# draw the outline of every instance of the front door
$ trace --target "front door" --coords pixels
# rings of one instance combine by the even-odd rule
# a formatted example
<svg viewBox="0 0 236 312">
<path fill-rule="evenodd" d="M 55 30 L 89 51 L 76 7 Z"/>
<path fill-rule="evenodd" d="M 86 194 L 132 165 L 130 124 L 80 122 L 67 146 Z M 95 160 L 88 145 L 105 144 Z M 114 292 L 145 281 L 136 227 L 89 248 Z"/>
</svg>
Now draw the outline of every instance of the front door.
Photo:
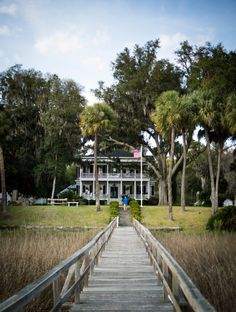
<svg viewBox="0 0 236 312">
<path fill-rule="evenodd" d="M 116 186 L 111 186 L 110 191 L 110 198 L 118 198 L 118 187 Z"/>
</svg>

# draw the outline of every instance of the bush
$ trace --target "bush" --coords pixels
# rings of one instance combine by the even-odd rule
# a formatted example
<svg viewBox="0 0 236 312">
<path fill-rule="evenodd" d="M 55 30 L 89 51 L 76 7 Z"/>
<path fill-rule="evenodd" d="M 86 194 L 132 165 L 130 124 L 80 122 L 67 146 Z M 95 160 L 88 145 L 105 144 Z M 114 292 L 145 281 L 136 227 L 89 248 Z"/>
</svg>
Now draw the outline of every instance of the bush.
<svg viewBox="0 0 236 312">
<path fill-rule="evenodd" d="M 62 193 L 61 193 L 59 197 L 62 198 L 66 198 L 70 201 L 74 198 L 75 194 L 73 191 L 66 191 Z"/>
<path fill-rule="evenodd" d="M 159 197 L 151 197 L 148 199 L 143 200 L 143 205 L 152 206 L 158 205 L 158 201 L 159 203 L 158 198 Z"/>
<path fill-rule="evenodd" d="M 117 201 L 114 201 L 110 202 L 110 220 L 111 220 L 118 216 L 119 214 L 119 202 Z"/>
<path fill-rule="evenodd" d="M 136 219 L 137 221 L 141 222 L 141 209 L 139 204 L 137 200 L 131 200 L 129 204 L 132 217 Z"/>
<path fill-rule="evenodd" d="M 82 197 L 78 197 L 78 200 L 76 200 L 80 202 L 80 205 L 88 205 L 88 200 L 87 199 Z"/>
<path fill-rule="evenodd" d="M 236 231 L 236 207 L 234 206 L 226 206 L 228 207 L 221 208 L 217 211 L 215 215 L 210 217 L 206 226 L 206 229 L 212 231 L 216 230 L 227 231 Z"/>
</svg>

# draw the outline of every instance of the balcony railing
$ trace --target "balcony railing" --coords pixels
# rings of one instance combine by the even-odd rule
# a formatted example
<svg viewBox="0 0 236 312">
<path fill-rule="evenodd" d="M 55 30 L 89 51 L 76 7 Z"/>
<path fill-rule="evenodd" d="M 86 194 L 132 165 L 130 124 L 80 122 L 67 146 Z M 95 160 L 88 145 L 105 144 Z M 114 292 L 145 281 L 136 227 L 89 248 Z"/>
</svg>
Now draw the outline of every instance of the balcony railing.
<svg viewBox="0 0 236 312">
<path fill-rule="evenodd" d="M 100 173 L 98 174 L 99 178 L 104 179 L 112 179 L 116 178 L 123 179 L 139 179 L 141 178 L 141 174 L 139 173 L 105 173 Z M 81 173 L 81 178 L 84 179 L 93 179 L 93 173 Z M 143 178 L 147 178 L 149 177 L 145 174 L 143 174 Z"/>
</svg>

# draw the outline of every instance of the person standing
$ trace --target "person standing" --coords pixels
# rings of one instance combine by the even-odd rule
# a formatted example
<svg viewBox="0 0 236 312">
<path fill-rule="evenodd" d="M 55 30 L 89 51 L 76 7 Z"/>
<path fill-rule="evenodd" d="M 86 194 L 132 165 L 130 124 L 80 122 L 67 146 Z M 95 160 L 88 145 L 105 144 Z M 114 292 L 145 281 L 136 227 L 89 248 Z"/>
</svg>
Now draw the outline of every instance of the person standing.
<svg viewBox="0 0 236 312">
<path fill-rule="evenodd" d="M 128 195 L 125 195 L 123 201 L 124 207 L 124 211 L 128 210 L 127 209 L 127 207 L 129 200 L 127 196 Z"/>
</svg>

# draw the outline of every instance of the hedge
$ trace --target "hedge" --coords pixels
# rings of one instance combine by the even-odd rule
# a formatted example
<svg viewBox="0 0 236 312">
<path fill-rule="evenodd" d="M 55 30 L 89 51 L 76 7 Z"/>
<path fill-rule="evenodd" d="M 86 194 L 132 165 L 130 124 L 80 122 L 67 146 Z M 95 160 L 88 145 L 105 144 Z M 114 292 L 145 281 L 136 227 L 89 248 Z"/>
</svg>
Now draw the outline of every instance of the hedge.
<svg viewBox="0 0 236 312">
<path fill-rule="evenodd" d="M 137 200 L 131 200 L 129 204 L 132 217 L 136 219 L 137 221 L 141 222 L 141 208 Z"/>
<path fill-rule="evenodd" d="M 236 230 L 236 207 L 234 206 L 229 206 L 222 208 L 218 209 L 218 210 L 215 215 L 210 217 L 206 226 L 206 229 L 212 231 L 217 230 L 224 231 L 228 231 L 235 232 Z"/>
<path fill-rule="evenodd" d="M 119 202 L 117 201 L 114 201 L 110 202 L 110 220 L 111 220 L 118 216 L 119 214 Z"/>
</svg>

